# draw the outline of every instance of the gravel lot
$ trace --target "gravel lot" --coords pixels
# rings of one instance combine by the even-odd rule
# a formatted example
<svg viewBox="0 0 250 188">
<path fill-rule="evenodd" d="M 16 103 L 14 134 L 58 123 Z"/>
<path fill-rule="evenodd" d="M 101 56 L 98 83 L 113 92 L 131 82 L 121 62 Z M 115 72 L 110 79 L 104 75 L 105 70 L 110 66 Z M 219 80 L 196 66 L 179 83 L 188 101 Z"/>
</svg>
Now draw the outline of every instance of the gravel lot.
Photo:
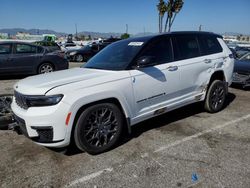
<svg viewBox="0 0 250 188">
<path fill-rule="evenodd" d="M 28 139 L 11 131 L 0 131 L 0 187 L 121 187 L 211 187 L 215 188 L 230 187 L 244 188 L 249 187 L 250 183 L 250 91 L 232 88 L 229 91 L 227 106 L 223 111 L 215 114 L 210 114 L 203 111 L 200 104 L 193 104 L 166 114 L 141 123 L 132 127 L 132 135 L 126 135 L 119 146 L 111 151 L 96 156 L 92 156 L 86 153 L 81 153 L 73 149 L 65 154 L 60 153 L 35 144 Z M 12 92 L 12 86 L 19 78 L 8 80 L 3 77 L 0 81 L 0 93 Z M 71 64 L 71 67 L 79 65 Z"/>
</svg>

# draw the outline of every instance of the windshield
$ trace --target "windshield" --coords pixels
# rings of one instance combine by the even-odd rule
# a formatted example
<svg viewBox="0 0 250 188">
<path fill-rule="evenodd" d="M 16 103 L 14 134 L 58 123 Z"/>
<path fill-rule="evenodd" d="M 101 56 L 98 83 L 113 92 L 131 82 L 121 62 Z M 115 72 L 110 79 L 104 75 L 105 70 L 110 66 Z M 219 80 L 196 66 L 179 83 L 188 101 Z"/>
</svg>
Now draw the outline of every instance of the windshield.
<svg viewBox="0 0 250 188">
<path fill-rule="evenodd" d="M 100 69 L 111 70 L 125 70 L 130 63 L 143 46 L 144 42 L 131 42 L 131 40 L 123 40 L 125 41 L 120 41 L 107 46 L 99 53 L 89 60 L 87 64 L 82 67 L 86 68 Z"/>
</svg>

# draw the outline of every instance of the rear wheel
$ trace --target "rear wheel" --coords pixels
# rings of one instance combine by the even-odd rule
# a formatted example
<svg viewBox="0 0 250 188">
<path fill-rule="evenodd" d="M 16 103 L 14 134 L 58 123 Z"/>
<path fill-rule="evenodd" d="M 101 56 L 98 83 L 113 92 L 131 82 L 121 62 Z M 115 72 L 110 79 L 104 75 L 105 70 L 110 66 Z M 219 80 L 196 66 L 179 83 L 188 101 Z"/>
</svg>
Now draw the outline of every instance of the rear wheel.
<svg viewBox="0 0 250 188">
<path fill-rule="evenodd" d="M 204 105 L 205 110 L 211 113 L 215 113 L 219 111 L 224 107 L 226 96 L 227 91 L 226 86 L 224 82 L 220 80 L 214 80 L 211 84 L 208 90 L 207 95 L 205 101 L 205 107 Z"/>
<path fill-rule="evenodd" d="M 54 67 L 49 63 L 44 63 L 40 65 L 38 69 L 38 74 L 42 74 L 52 72 L 54 71 Z"/>
<path fill-rule="evenodd" d="M 109 103 L 103 103 L 101 104 L 97 104 L 90 107 L 85 110 L 80 116 L 77 122 L 76 127 L 74 133 L 74 138 L 76 145 L 80 150 L 85 151 L 91 154 L 96 154 L 104 152 L 112 148 L 118 141 L 120 137 L 122 132 L 123 122 L 123 117 L 121 112 L 119 108 L 115 104 Z"/>
<path fill-rule="evenodd" d="M 75 61 L 78 62 L 83 62 L 84 58 L 81 54 L 77 54 L 76 56 L 75 54 Z"/>
</svg>

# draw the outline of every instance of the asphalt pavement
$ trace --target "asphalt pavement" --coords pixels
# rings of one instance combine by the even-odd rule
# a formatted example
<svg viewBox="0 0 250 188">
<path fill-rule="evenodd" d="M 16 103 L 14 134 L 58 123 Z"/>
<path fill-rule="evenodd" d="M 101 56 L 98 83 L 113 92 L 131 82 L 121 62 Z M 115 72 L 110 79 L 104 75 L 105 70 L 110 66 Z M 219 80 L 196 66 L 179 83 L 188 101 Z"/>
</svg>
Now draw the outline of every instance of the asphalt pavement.
<svg viewBox="0 0 250 188">
<path fill-rule="evenodd" d="M 95 156 L 80 152 L 73 148 L 65 153 L 52 150 L 36 144 L 23 136 L 7 130 L 0 130 L 0 187 L 106 187 L 192 187 L 227 188 L 231 187 L 236 188 L 248 188 L 250 183 L 250 91 L 237 88 L 230 88 L 226 108 L 221 112 L 214 114 L 210 114 L 204 111 L 200 103 L 190 105 L 133 126 L 131 135 L 125 135 L 119 146 L 108 152 Z M 12 92 L 12 84 L 19 79 L 7 80 L 1 79 L 1 84 L 0 91 L 3 92 L 7 91 Z"/>
</svg>

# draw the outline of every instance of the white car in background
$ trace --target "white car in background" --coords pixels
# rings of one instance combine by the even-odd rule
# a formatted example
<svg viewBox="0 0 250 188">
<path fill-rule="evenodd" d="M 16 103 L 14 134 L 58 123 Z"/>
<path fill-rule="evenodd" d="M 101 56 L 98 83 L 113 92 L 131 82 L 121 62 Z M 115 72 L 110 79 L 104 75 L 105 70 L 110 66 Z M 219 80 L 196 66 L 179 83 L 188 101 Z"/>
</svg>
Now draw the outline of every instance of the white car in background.
<svg viewBox="0 0 250 188">
<path fill-rule="evenodd" d="M 73 42 L 71 43 L 65 43 L 61 44 L 61 47 L 62 51 L 72 50 L 79 49 L 83 46 L 76 44 Z"/>
<path fill-rule="evenodd" d="M 78 148 L 92 154 L 104 152 L 114 147 L 120 138 L 122 131 L 131 130 L 131 126 L 147 119 L 170 111 L 195 102 L 203 101 L 205 109 L 212 114 L 223 109 L 227 94 L 227 88 L 231 84 L 234 60 L 230 50 L 219 35 L 205 32 L 173 32 L 167 34 L 122 40 L 108 46 L 92 58 L 82 67 L 27 78 L 20 81 L 14 86 L 15 92 L 12 108 L 17 122 L 14 129 L 19 129 L 28 137 L 40 144 L 49 147 L 66 147 L 73 141 Z"/>
</svg>

